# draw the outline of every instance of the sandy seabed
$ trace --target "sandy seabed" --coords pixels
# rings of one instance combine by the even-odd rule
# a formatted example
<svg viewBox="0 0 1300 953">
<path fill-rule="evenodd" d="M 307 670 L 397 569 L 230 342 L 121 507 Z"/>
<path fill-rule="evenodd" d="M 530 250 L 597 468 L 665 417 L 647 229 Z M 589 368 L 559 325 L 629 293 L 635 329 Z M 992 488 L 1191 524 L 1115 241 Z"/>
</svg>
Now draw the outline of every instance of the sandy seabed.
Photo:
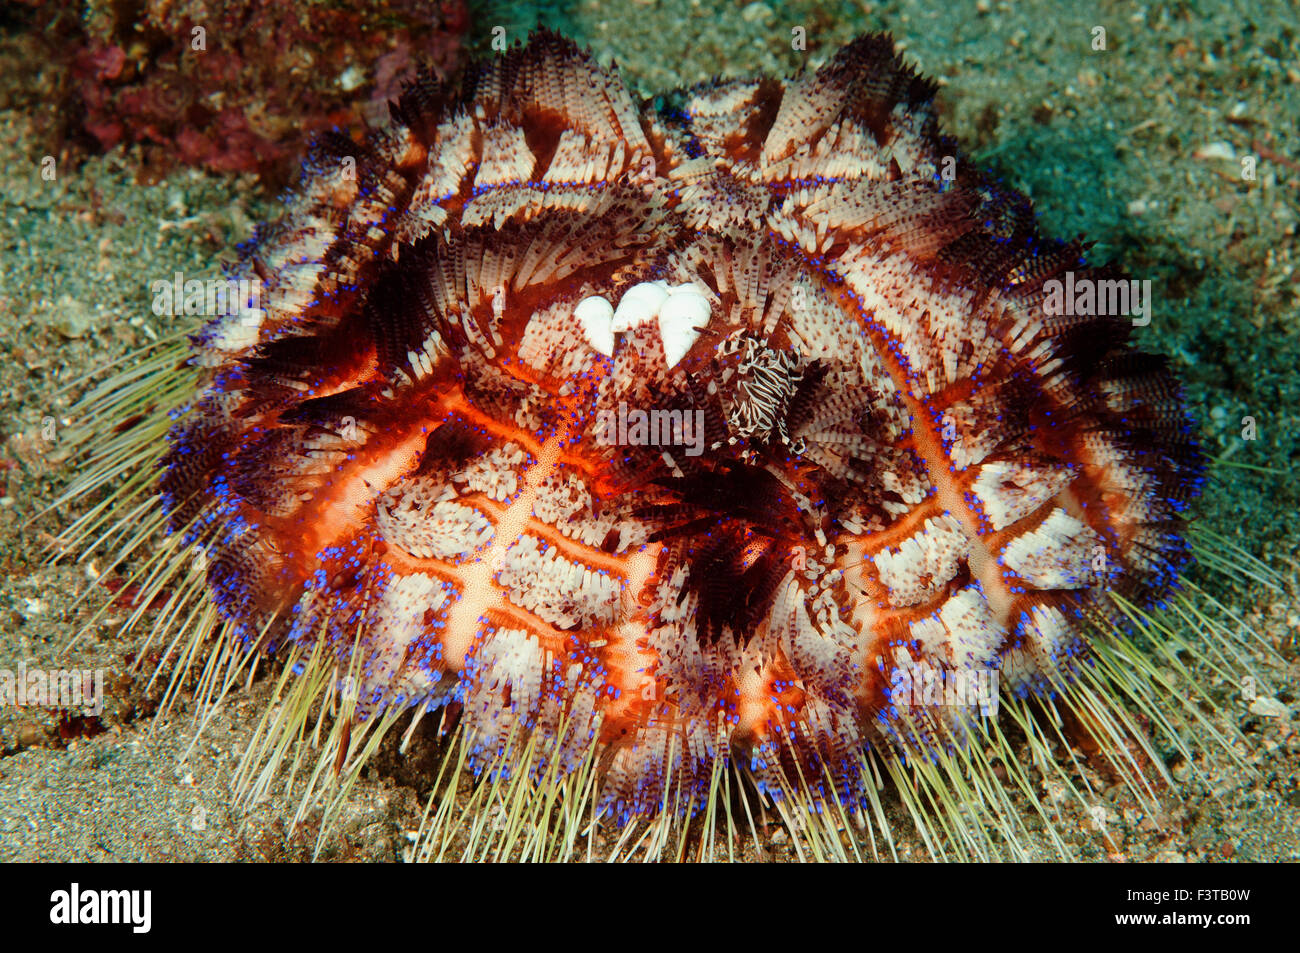
<svg viewBox="0 0 1300 953">
<path fill-rule="evenodd" d="M 1295 272 L 1300 164 L 1300 24 L 1291 3 L 1206 0 L 1195 7 L 1057 2 L 746 3 L 637 0 L 621 18 L 597 0 L 577 0 L 552 26 L 589 45 L 602 63 L 615 60 L 641 95 L 724 75 L 815 67 L 857 33 L 888 28 L 920 70 L 940 80 L 943 123 L 968 152 L 1033 198 L 1047 233 L 1095 240 L 1094 260 L 1112 259 L 1156 288 L 1153 321 L 1135 332 L 1139 347 L 1167 354 L 1185 383 L 1208 457 L 1218 458 L 1196 512 L 1203 523 L 1292 578 L 1300 545 L 1297 434 L 1300 430 L 1300 273 Z M 1 72 L 11 75 L 0 103 L 0 350 L 0 564 L 0 667 L 104 669 L 107 701 L 101 734 L 80 738 L 47 710 L 0 708 L 0 860 L 279 860 L 309 858 L 313 839 L 288 829 L 298 801 L 277 795 L 240 814 L 230 806 L 229 779 L 269 696 L 268 679 L 230 696 L 199 740 L 184 705 L 163 723 L 144 716 L 158 690 L 127 666 L 141 639 L 117 636 L 111 614 L 64 652 L 104 594 L 73 607 L 100 563 L 44 565 L 42 545 L 78 512 L 70 506 L 35 519 L 69 479 L 46 438 L 51 417 L 56 437 L 81 376 L 158 337 L 184 330 L 177 319 L 152 314 L 150 285 L 175 273 L 210 276 L 276 207 L 254 178 L 181 170 L 154 184 L 138 184 L 140 156 L 129 148 L 60 165 L 52 182 L 42 177 L 44 85 L 57 82 L 49 64 L 24 62 L 20 38 L 0 33 Z M 1263 590 L 1231 594 L 1240 617 L 1285 660 L 1257 659 L 1275 704 L 1253 712 L 1234 683 L 1206 670 L 1197 673 L 1247 741 L 1238 751 L 1254 773 L 1206 765 L 1206 781 L 1166 791 L 1167 814 L 1148 819 L 1118 785 L 1106 791 L 1107 826 L 1123 859 L 1171 861 L 1300 860 L 1300 740 L 1295 725 L 1299 610 L 1293 600 Z M 360 781 L 322 855 L 326 859 L 400 860 L 424 805 L 407 772 L 378 766 Z M 468 46 L 485 50 L 496 25 L 516 38 L 538 19 L 528 4 L 473 6 Z M 1083 859 L 1106 859 L 1085 815 L 1066 836 Z M 777 836 L 761 850 L 769 860 L 794 857 Z M 903 834 L 900 855 L 923 860 L 924 848 Z M 1243 156 L 1256 157 L 1256 178 L 1242 181 Z M 1241 439 L 1244 417 L 1256 419 L 1257 440 Z M 807 50 L 790 49 L 794 28 L 805 30 Z M 1106 28 L 1106 50 L 1092 49 L 1096 26 Z"/>
</svg>

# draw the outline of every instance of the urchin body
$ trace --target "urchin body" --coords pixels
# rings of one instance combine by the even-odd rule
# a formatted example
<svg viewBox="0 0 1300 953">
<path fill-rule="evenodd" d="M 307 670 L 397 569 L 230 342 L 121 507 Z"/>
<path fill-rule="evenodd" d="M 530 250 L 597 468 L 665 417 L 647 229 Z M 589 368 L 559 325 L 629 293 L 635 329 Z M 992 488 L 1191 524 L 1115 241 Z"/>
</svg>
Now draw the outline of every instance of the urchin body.
<svg viewBox="0 0 1300 953">
<path fill-rule="evenodd" d="M 321 142 L 284 219 L 258 237 L 239 267 L 262 280 L 261 309 L 213 321 L 194 341 L 206 389 L 172 431 L 162 484 L 171 527 L 205 551 L 211 597 L 259 650 L 318 645 L 351 679 L 361 719 L 392 708 L 454 706 L 482 763 L 524 734 L 542 740 L 566 771 L 597 748 L 605 806 L 624 817 L 704 802 L 719 755 L 745 763 L 762 789 L 783 790 L 794 776 L 850 805 L 859 801 L 864 748 L 950 746 L 978 710 L 900 696 L 917 672 L 996 673 L 1003 693 L 1048 693 L 1069 683 L 1090 622 L 1109 616 L 1112 591 L 1149 600 L 1169 587 L 1184 557 L 1180 512 L 1200 473 L 1176 387 L 1160 361 L 1129 348 L 1127 317 L 1049 314 L 1046 284 L 1068 272 L 1088 279 L 1079 248 L 1038 237 L 1027 202 L 971 169 L 934 127 L 931 86 L 901 64 L 884 36 L 855 41 L 822 70 L 794 80 L 735 80 L 682 93 L 672 114 L 638 109 L 616 76 L 558 38 L 545 34 L 479 68 L 456 94 L 421 82 L 393 106 L 393 123 L 362 146 L 343 139 Z"/>
</svg>

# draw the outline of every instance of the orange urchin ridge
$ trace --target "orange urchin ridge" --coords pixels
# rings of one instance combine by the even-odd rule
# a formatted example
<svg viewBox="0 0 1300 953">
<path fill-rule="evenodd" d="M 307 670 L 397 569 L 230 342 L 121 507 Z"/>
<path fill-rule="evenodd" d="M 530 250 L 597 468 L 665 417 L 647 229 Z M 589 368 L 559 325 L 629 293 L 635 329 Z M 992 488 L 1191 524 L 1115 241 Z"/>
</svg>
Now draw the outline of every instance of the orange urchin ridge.
<svg viewBox="0 0 1300 953">
<path fill-rule="evenodd" d="M 171 527 L 207 553 L 207 585 L 217 605 L 261 650 L 318 644 L 355 672 L 358 717 L 395 707 L 457 705 L 481 765 L 521 730 L 546 735 L 570 770 L 596 740 L 603 776 L 602 803 L 621 818 L 658 812 L 670 784 L 690 811 L 704 799 L 719 751 L 747 763 L 761 789 L 781 791 L 796 773 L 815 791 L 857 804 L 864 746 L 943 746 L 960 737 L 971 711 L 922 703 L 900 719 L 898 691 L 913 670 L 998 673 L 1008 693 L 1051 692 L 1086 654 L 1086 621 L 1115 618 L 1110 592 L 1153 601 L 1171 586 L 1184 559 L 1181 511 L 1201 472 L 1177 389 L 1160 360 L 1129 349 L 1126 318 L 1047 315 L 1045 284 L 1065 273 L 1107 278 L 1082 264 L 1082 248 L 1039 238 L 1026 200 L 971 168 L 935 130 L 931 86 L 900 62 L 886 36 L 862 37 L 816 73 L 789 81 L 735 80 L 683 92 L 672 115 L 637 109 L 619 79 L 562 38 L 544 32 L 466 77 L 458 91 L 421 81 L 392 106 L 392 124 L 361 145 L 335 136 L 320 141 L 283 219 L 248 248 L 238 272 L 262 280 L 262 308 L 212 322 L 193 342 L 206 389 L 173 429 L 162 485 Z M 674 423 L 652 443 L 635 414 Z"/>
</svg>

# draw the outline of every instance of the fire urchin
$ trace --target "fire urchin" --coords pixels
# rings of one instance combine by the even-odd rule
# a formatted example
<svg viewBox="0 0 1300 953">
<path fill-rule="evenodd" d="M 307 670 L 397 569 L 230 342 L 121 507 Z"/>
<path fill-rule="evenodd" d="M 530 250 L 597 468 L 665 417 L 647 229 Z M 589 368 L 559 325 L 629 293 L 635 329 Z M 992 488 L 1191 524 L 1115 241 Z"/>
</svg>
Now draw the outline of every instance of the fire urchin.
<svg viewBox="0 0 1300 953">
<path fill-rule="evenodd" d="M 260 297 L 194 335 L 183 370 L 173 343 L 82 402 L 87 434 L 116 433 L 93 444 L 71 499 L 121 479 L 115 511 L 98 507 L 63 536 L 73 546 L 108 531 L 126 554 L 165 527 L 166 540 L 135 574 L 146 596 L 172 592 L 151 637 L 184 631 L 190 659 L 204 645 L 203 698 L 223 692 L 251 656 L 275 654 L 286 672 L 238 782 L 245 796 L 265 789 L 292 741 L 325 709 L 334 726 L 303 806 L 336 775 L 341 798 L 384 733 L 401 718 L 439 710 L 451 738 L 421 839 L 423 856 L 568 858 L 603 824 L 618 854 L 728 856 L 762 804 L 782 815 L 802 856 L 860 856 L 891 848 L 887 781 L 936 856 L 1023 856 L 1007 775 L 1046 820 L 1002 722 L 1042 752 L 1064 731 L 1090 738 L 1137 795 L 1151 795 L 1145 773 L 1164 769 L 1129 709 L 1143 711 L 1175 747 L 1193 701 L 1156 701 L 1162 676 L 1127 635 L 1171 591 L 1188 557 L 1183 511 L 1203 472 L 1177 386 L 1161 359 L 1132 349 L 1124 314 L 1077 315 L 1045 306 L 1054 283 L 1111 280 L 1085 263 L 1082 246 L 1040 237 L 1028 201 L 971 166 L 935 128 L 932 85 L 902 63 L 885 35 L 863 36 L 808 76 L 718 81 L 639 108 L 614 73 L 559 36 L 543 32 L 448 87 L 420 80 L 391 106 L 392 122 L 362 143 L 334 134 L 317 143 L 282 220 L 259 231 L 230 277 L 258 282 Z M 1088 781 L 1058 766 L 1059 779 L 1086 805 Z"/>
</svg>

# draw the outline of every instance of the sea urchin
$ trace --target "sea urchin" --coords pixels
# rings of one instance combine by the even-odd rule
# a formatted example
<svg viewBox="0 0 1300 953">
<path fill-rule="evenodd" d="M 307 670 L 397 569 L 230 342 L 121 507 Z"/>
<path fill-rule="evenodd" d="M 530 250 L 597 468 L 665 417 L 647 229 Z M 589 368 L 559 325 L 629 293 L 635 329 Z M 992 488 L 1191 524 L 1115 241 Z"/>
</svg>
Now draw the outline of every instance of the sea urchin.
<svg viewBox="0 0 1300 953">
<path fill-rule="evenodd" d="M 863 36 L 810 75 L 717 82 L 638 107 L 619 79 L 570 42 L 547 32 L 471 70 L 455 88 L 420 80 L 391 105 L 392 122 L 362 143 L 334 134 L 317 142 L 282 220 L 261 230 L 229 273 L 261 293 L 196 333 L 182 367 L 176 342 L 87 397 L 80 410 L 98 435 L 72 498 L 116 481 L 115 509 L 99 506 L 64 534 L 71 546 L 105 532 L 130 554 L 165 526 L 167 539 L 136 573 L 146 593 L 171 592 L 153 634 L 174 634 L 185 662 L 211 651 L 201 681 L 212 698 L 255 656 L 283 659 L 279 696 L 239 779 L 244 793 L 262 790 L 322 709 L 335 725 L 304 799 L 341 774 L 340 793 L 397 719 L 436 710 L 452 736 L 424 829 L 425 856 L 568 858 L 598 825 L 621 836 L 612 852 L 704 856 L 755 824 L 753 804 L 774 806 L 811 856 L 860 856 L 892 843 L 882 791 L 888 781 L 937 856 L 1022 856 L 1004 778 L 1037 801 L 1001 723 L 1028 738 L 1092 736 L 1136 792 L 1154 755 L 1129 708 L 1145 711 L 1175 739 L 1174 716 L 1153 701 L 1154 670 L 1126 634 L 1172 588 L 1188 555 L 1182 514 L 1203 470 L 1178 390 L 1163 361 L 1128 346 L 1139 287 L 1084 261 L 1083 246 L 1040 237 L 1027 199 L 972 166 L 935 127 L 932 85 L 903 64 L 884 35 Z"/>
</svg>

